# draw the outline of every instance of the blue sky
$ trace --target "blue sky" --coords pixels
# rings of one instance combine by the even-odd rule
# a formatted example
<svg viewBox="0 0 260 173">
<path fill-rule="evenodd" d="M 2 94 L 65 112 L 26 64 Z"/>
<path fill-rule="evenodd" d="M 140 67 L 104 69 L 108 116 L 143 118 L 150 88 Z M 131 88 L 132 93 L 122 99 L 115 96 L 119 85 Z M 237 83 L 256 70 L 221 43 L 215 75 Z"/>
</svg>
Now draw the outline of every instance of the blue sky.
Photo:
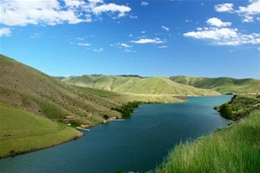
<svg viewBox="0 0 260 173">
<path fill-rule="evenodd" d="M 143 76 L 173 76 L 177 75 L 219 77 L 224 76 L 238 78 L 260 78 L 260 0 L 228 1 L 209 1 L 187 0 L 180 1 L 174 0 L 113 0 L 67 0 L 63 1 L 57 0 L 1 0 L 1 17 L 0 21 L 1 53 L 23 63 L 33 67 L 51 76 L 63 76 L 89 74 L 119 75 L 124 74 L 137 74 Z"/>
</svg>

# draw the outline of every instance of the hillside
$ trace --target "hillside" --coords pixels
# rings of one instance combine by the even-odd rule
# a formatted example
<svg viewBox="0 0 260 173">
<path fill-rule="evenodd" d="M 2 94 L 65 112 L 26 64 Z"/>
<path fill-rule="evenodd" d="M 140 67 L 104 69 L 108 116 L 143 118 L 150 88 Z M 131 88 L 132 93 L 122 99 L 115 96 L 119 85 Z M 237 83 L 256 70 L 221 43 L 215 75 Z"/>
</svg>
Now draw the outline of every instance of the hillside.
<svg viewBox="0 0 260 173">
<path fill-rule="evenodd" d="M 193 86 L 198 88 L 211 89 L 215 90 L 221 93 L 259 93 L 260 91 L 260 80 L 256 79 L 246 78 L 248 79 L 237 79 L 225 77 L 214 78 L 200 77 L 177 76 L 172 76 L 168 78 L 175 82 L 182 84 Z"/>
<path fill-rule="evenodd" d="M 71 86 L 64 83 L 37 70 L 2 55 L 0 57 L 0 101 L 16 107 L 20 108 L 38 115 L 44 116 L 55 120 L 76 125 L 83 124 L 87 125 L 98 124 L 104 121 L 103 115 L 108 115 L 109 117 L 120 116 L 120 112 L 112 111 L 111 108 L 119 104 L 134 100 L 143 101 L 152 101 L 173 102 L 179 100 L 169 95 L 147 95 L 121 94 L 111 91 L 97 90 Z M 105 84 L 106 80 L 101 81 L 94 85 L 99 86 L 100 82 Z"/>
<path fill-rule="evenodd" d="M 25 65 L 5 56 L 0 55 L 0 122 L 1 126 L 0 137 L 0 157 L 10 155 L 14 155 L 51 146 L 76 138 L 82 135 L 81 133 L 72 128 L 67 127 L 65 124 L 70 124 L 74 127 L 78 126 L 87 127 L 99 124 L 104 121 L 104 116 L 109 118 L 122 116 L 119 112 L 110 109 L 113 107 L 119 106 L 125 103 L 134 101 L 155 102 L 173 102 L 182 101 L 180 98 L 169 95 L 146 95 L 128 94 L 83 87 L 70 86 L 31 67 Z"/>
<path fill-rule="evenodd" d="M 183 142 L 174 147 L 165 160 L 156 170 L 151 172 L 163 173 L 167 172 L 176 173 L 182 173 L 191 172 L 196 173 L 207 172 L 214 173 L 233 172 L 231 173 L 240 172 L 259 172 L 260 168 L 259 159 L 260 161 L 260 111 L 259 106 L 260 100 L 259 95 L 238 95 L 233 97 L 231 101 L 222 105 L 222 106 L 228 104 L 232 111 L 232 116 L 226 118 L 237 119 L 233 123 L 228 126 L 217 130 L 213 133 L 207 136 L 202 136 L 193 142 L 189 141 Z"/>
<path fill-rule="evenodd" d="M 200 89 L 190 86 L 171 81 L 168 77 L 156 77 L 142 78 L 138 76 L 117 76 L 95 75 L 83 75 L 81 76 L 67 77 L 60 80 L 68 84 L 73 85 L 85 87 L 90 87 L 100 89 L 126 93 L 143 94 L 147 94 L 180 95 L 217 95 L 220 94 L 212 90 Z"/>
<path fill-rule="evenodd" d="M 53 146 L 62 143 L 62 142 L 72 140 L 82 136 L 82 133 L 72 128 L 56 122 L 54 122 L 44 117 L 40 116 L 34 114 L 16 107 L 11 106 L 0 102 L 1 113 L 0 114 L 0 145 L 1 143 L 0 152 L 0 158 L 9 155 L 14 155 L 35 150 L 38 149 Z"/>
</svg>

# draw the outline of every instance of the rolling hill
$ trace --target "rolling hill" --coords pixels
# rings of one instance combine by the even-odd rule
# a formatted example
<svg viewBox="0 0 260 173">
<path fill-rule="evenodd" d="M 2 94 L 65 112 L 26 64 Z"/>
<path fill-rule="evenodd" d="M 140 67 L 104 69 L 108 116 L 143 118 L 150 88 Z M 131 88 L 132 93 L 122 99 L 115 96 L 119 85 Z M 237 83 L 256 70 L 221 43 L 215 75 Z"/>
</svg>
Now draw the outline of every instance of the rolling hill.
<svg viewBox="0 0 260 173">
<path fill-rule="evenodd" d="M 181 101 L 178 97 L 174 97 L 170 95 L 144 95 L 120 93 L 115 92 L 83 87 L 79 87 L 68 85 L 33 68 L 25 65 L 3 55 L 0 55 L 0 125 L 0 146 L 0 157 L 4 157 L 10 155 L 14 155 L 51 146 L 76 138 L 82 135 L 79 131 L 65 125 L 69 123 L 73 126 L 80 126 L 87 127 L 102 123 L 105 115 L 109 117 L 121 116 L 121 114 L 111 108 L 127 102 L 137 101 L 166 102 L 174 102 Z"/>
<path fill-rule="evenodd" d="M 71 85 L 86 87 L 91 87 L 93 88 L 114 91 L 122 93 L 144 94 L 171 95 L 180 95 L 185 96 L 189 95 L 193 96 L 198 95 L 218 95 L 219 93 L 212 90 L 204 89 L 200 89 L 190 86 L 182 84 L 172 81 L 166 77 L 154 77 L 144 78 L 136 76 L 117 76 L 95 75 L 81 75 L 83 76 L 78 76 L 62 78 L 61 81 Z"/>
<path fill-rule="evenodd" d="M 109 117 L 120 116 L 120 113 L 116 111 L 112 111 L 111 108 L 120 104 L 135 100 L 139 101 L 166 102 L 175 102 L 180 100 L 169 95 L 143 95 L 119 93 L 111 91 L 97 90 L 84 87 L 77 87 L 68 85 L 33 68 L 25 65 L 5 56 L 1 55 L 0 58 L 0 67 L 1 71 L 0 76 L 0 101 L 15 107 L 23 109 L 29 112 L 49 118 L 58 121 L 66 123 L 71 123 L 75 125 L 85 124 L 86 125 L 90 125 L 102 123 L 104 119 L 103 116 L 108 115 Z M 95 83 L 96 88 L 101 88 L 101 84 L 106 84 L 109 78 L 104 78 Z M 91 78 L 87 78 L 84 80 L 94 80 Z"/>
<path fill-rule="evenodd" d="M 260 80 L 258 79 L 246 78 L 248 79 L 237 79 L 225 77 L 214 78 L 200 77 L 177 76 L 172 76 L 168 78 L 175 82 L 182 84 L 193 86 L 198 88 L 211 89 L 215 90 L 221 93 L 259 93 L 260 91 Z"/>
</svg>

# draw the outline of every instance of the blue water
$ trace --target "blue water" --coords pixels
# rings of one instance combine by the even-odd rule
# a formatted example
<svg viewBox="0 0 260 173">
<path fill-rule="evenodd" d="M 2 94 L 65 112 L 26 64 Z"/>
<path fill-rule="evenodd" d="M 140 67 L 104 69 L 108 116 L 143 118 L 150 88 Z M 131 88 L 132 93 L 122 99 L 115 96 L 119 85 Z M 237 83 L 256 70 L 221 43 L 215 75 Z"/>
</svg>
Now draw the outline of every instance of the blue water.
<svg viewBox="0 0 260 173">
<path fill-rule="evenodd" d="M 190 102 L 170 104 L 162 104 L 140 105 L 134 112 L 131 117 L 125 121 L 117 121 L 91 128 L 91 132 L 84 132 L 85 136 L 75 141 L 70 142 L 54 147 L 14 157 L 5 158 L 0 160 L 0 173 L 70 173 L 74 172 L 85 173 L 113 173 L 120 169 L 127 171 L 138 172 L 140 173 L 155 169 L 163 160 L 171 149 L 182 140 L 190 139 L 194 139 L 202 135 L 208 134 L 220 127 L 226 126 L 231 121 L 221 117 L 212 107 L 229 101 L 232 96 L 216 96 L 212 97 L 188 97 Z"/>
</svg>

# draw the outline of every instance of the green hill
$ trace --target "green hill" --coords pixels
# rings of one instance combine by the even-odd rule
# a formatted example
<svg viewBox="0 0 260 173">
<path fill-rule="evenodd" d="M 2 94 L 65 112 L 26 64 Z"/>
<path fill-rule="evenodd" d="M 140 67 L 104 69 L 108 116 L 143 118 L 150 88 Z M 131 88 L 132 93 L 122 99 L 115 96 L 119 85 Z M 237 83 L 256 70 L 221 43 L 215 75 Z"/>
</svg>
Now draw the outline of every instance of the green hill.
<svg viewBox="0 0 260 173">
<path fill-rule="evenodd" d="M 184 95 L 182 96 L 191 95 L 217 95 L 220 94 L 212 90 L 204 89 L 200 89 L 190 86 L 171 81 L 168 77 L 156 77 L 142 78 L 138 76 L 116 76 L 94 75 L 82 75 L 84 76 L 72 77 L 67 77 L 60 80 L 71 85 L 96 88 L 98 89 L 109 90 L 123 93 L 146 94 L 154 94 L 161 95 L 159 94 L 168 95 Z"/>
<path fill-rule="evenodd" d="M 260 80 L 256 79 L 246 78 L 248 79 L 237 79 L 225 77 L 214 78 L 200 77 L 177 76 L 176 76 L 172 76 L 168 78 L 175 82 L 196 87 L 198 88 L 211 89 L 215 90 L 221 93 L 259 93 L 260 91 Z"/>
<path fill-rule="evenodd" d="M 169 95 L 145 95 L 121 93 L 85 87 L 79 87 L 68 85 L 35 69 L 25 65 L 5 56 L 0 55 L 0 115 L 1 125 L 0 140 L 1 146 L 0 153 L 0 157 L 8 155 L 17 154 L 50 146 L 72 139 L 82 134 L 72 128 L 68 128 L 65 124 L 70 124 L 75 127 L 78 126 L 87 127 L 102 123 L 105 115 L 111 118 L 116 116 L 121 117 L 120 113 L 110 108 L 119 106 L 125 103 L 134 101 L 155 102 L 174 102 L 181 101 L 180 98 Z M 105 84 L 110 78 L 100 78 L 98 82 L 92 84 L 100 88 L 100 84 Z M 87 77 L 83 79 L 86 81 L 94 81 L 98 76 L 92 77 Z M 61 77 L 60 79 L 65 79 Z"/>
<path fill-rule="evenodd" d="M 40 116 L 34 114 L 16 107 L 11 106 L 4 103 L 0 102 L 1 113 L 0 114 L 0 125 L 0 158 L 5 156 L 18 154 L 56 145 L 66 141 L 72 140 L 82 136 L 82 133 L 72 128 L 60 123 L 54 122 L 44 117 Z"/>
<path fill-rule="evenodd" d="M 102 123 L 104 119 L 103 116 L 108 115 L 109 117 L 120 116 L 120 112 L 112 111 L 111 108 L 120 104 L 136 100 L 138 101 L 169 102 L 179 101 L 178 99 L 168 95 L 143 95 L 119 93 L 111 91 L 98 90 L 87 88 L 84 86 L 94 86 L 101 89 L 113 87 L 112 83 L 123 81 L 114 81 L 112 77 L 105 77 L 98 75 L 66 78 L 62 80 L 69 80 L 78 81 L 82 83 L 78 85 L 83 87 L 77 87 L 66 84 L 37 70 L 2 55 L 0 57 L 0 67 L 1 71 L 0 76 L 0 101 L 25 110 L 54 120 L 77 125 L 83 124 L 90 125 Z"/>
</svg>

